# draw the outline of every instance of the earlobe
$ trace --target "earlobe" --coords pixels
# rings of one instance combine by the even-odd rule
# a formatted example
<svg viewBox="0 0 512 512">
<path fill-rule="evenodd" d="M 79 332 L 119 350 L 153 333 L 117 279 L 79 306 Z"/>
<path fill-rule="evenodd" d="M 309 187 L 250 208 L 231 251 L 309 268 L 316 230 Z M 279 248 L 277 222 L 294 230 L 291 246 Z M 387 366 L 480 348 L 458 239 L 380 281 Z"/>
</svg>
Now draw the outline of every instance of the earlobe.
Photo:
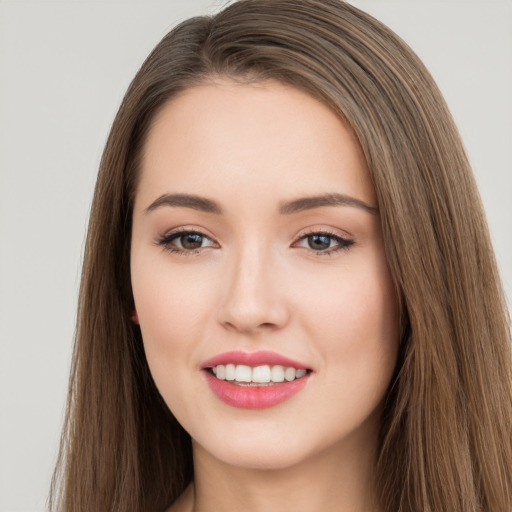
<svg viewBox="0 0 512 512">
<path fill-rule="evenodd" d="M 137 325 L 139 325 L 139 320 L 138 315 L 136 309 L 137 308 L 133 308 L 130 318 L 133 323 Z"/>
</svg>

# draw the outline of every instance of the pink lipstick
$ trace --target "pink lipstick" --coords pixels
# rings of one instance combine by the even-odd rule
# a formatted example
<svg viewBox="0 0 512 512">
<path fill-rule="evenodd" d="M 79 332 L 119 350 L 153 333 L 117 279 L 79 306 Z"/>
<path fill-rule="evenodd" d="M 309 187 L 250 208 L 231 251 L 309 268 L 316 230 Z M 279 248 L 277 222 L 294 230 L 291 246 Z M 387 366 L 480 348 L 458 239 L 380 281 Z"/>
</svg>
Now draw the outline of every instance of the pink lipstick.
<svg viewBox="0 0 512 512">
<path fill-rule="evenodd" d="M 210 388 L 217 397 L 225 403 L 234 407 L 249 409 L 261 409 L 271 407 L 288 400 L 303 389 L 308 381 L 312 370 L 302 363 L 270 351 L 246 352 L 234 351 L 220 354 L 208 360 L 201 365 L 203 373 Z"/>
</svg>

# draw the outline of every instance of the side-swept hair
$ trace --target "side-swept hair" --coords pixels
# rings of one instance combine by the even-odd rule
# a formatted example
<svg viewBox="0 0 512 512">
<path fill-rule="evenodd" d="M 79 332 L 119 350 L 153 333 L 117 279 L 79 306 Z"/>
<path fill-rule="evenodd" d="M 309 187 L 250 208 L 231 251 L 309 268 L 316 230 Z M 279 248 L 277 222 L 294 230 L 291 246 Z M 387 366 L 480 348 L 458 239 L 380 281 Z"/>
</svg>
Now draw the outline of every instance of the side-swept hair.
<svg viewBox="0 0 512 512">
<path fill-rule="evenodd" d="M 165 510 L 183 490 L 193 476 L 190 439 L 163 402 L 151 378 L 143 350 L 140 330 L 129 321 L 133 303 L 129 273 L 131 221 L 141 155 L 152 120 L 167 101 L 184 89 L 222 77 L 241 82 L 273 79 L 299 88 L 326 104 L 352 128 L 363 150 L 377 194 L 387 260 L 400 297 L 403 324 L 400 355 L 383 414 L 376 471 L 380 504 L 385 512 L 510 512 L 512 508 L 512 367 L 510 324 L 482 206 L 461 140 L 446 105 L 431 76 L 411 49 L 384 25 L 342 0 L 238 0 L 214 16 L 193 18 L 178 25 L 156 46 L 130 85 L 112 127 L 102 159 L 92 207 L 85 252 L 66 421 L 49 503 L 54 511 L 141 512 Z"/>
</svg>

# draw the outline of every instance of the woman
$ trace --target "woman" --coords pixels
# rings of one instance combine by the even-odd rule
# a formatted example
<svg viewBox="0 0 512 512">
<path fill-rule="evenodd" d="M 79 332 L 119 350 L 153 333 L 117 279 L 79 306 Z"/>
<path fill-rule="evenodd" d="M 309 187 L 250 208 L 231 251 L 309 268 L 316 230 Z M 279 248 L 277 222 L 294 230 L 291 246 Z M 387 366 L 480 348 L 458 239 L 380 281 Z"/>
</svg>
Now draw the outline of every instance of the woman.
<svg viewBox="0 0 512 512">
<path fill-rule="evenodd" d="M 510 333 L 506 309 L 480 201 L 459 136 L 440 93 L 420 61 L 400 39 L 376 20 L 339 0 L 241 0 L 212 17 L 194 18 L 179 25 L 159 43 L 132 82 L 115 120 L 103 156 L 92 209 L 83 272 L 67 422 L 51 498 L 58 510 L 247 510 L 508 511 L 512 509 L 512 393 Z"/>
</svg>

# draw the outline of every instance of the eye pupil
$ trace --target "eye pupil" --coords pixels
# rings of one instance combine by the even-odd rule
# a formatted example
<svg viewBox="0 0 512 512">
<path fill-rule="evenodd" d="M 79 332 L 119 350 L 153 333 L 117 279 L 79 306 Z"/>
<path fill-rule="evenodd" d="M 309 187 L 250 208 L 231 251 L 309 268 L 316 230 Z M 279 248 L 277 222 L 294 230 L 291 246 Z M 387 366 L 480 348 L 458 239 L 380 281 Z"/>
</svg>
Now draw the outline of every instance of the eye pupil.
<svg viewBox="0 0 512 512">
<path fill-rule="evenodd" d="M 330 247 L 331 236 L 316 234 L 308 237 L 310 249 L 326 249 Z"/>
<path fill-rule="evenodd" d="M 201 247 L 203 238 L 202 235 L 195 233 L 189 233 L 181 236 L 181 240 L 182 246 L 186 249 L 196 249 Z"/>
</svg>

